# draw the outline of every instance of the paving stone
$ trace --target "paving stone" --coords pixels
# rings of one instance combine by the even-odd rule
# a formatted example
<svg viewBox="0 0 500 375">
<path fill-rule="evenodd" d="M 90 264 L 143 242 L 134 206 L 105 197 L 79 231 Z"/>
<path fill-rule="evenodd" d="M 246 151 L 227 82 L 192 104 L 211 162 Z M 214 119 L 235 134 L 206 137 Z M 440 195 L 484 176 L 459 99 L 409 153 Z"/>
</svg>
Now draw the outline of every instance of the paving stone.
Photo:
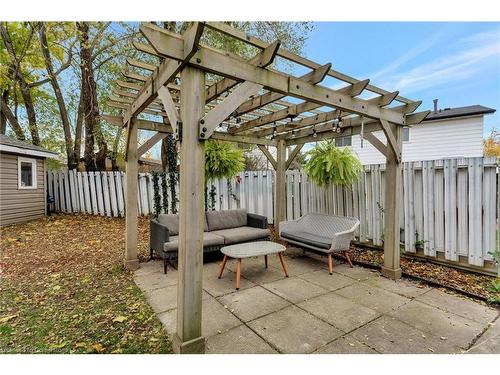
<svg viewBox="0 0 500 375">
<path fill-rule="evenodd" d="M 253 265 L 249 267 L 245 267 L 242 271 L 242 277 L 243 277 L 257 284 L 262 284 L 267 283 L 278 280 L 283 279 L 286 277 L 282 269 L 280 269 L 270 266 L 266 269 L 263 265 Z"/>
<path fill-rule="evenodd" d="M 244 321 L 249 321 L 278 310 L 291 304 L 290 303 L 265 289 L 259 286 L 256 286 L 251 288 L 239 291 L 219 298 L 219 300 L 223 305 L 227 306 L 229 311 L 230 311 Z"/>
<path fill-rule="evenodd" d="M 460 348 L 449 341 L 443 340 L 428 333 L 419 330 L 394 318 L 387 316 L 383 316 L 378 319 L 369 323 L 348 335 L 381 353 L 408 354 L 418 354 L 422 353 L 426 354 L 439 353 L 455 353 L 460 352 Z"/>
<path fill-rule="evenodd" d="M 370 278 L 363 282 L 378 287 L 397 294 L 402 295 L 409 298 L 414 298 L 431 290 L 431 288 L 425 285 L 403 279 L 396 280 L 392 280 L 382 276 Z"/>
<path fill-rule="evenodd" d="M 438 289 L 432 289 L 432 290 L 418 297 L 417 300 L 439 308 L 443 310 L 475 321 L 481 323 L 489 323 L 499 314 L 496 310 L 478 302 L 456 295 L 450 294 Z"/>
<path fill-rule="evenodd" d="M 206 338 L 214 335 L 220 332 L 222 333 L 236 326 L 241 325 L 241 321 L 238 319 L 226 309 L 217 301 L 211 297 L 202 301 L 202 335 Z M 169 334 L 173 334 L 176 330 L 177 308 L 169 311 L 159 314 L 159 318 Z"/>
<path fill-rule="evenodd" d="M 216 297 L 231 293 L 236 291 L 236 274 L 232 271 L 225 269 L 221 279 L 218 279 L 218 273 L 208 272 L 204 272 L 203 277 L 203 289 L 213 296 Z M 240 290 L 246 289 L 255 286 L 255 284 L 249 280 L 242 277 L 240 279 Z"/>
<path fill-rule="evenodd" d="M 434 335 L 456 346 L 467 349 L 476 336 L 477 336 L 486 328 L 487 324 L 482 324 L 442 310 L 415 300 L 390 313 L 390 315 L 418 329 Z"/>
<path fill-rule="evenodd" d="M 278 349 L 281 353 L 310 353 L 323 346 L 343 334 L 341 331 L 311 315 L 295 306 L 291 306 L 277 312 L 264 316 L 247 324 L 268 342 Z"/>
<path fill-rule="evenodd" d="M 341 337 L 326 345 L 320 348 L 313 353 L 318 354 L 377 354 L 377 352 L 371 348 L 355 339 L 351 337 Z"/>
<path fill-rule="evenodd" d="M 170 269 L 166 276 L 163 272 L 156 272 L 139 275 L 138 276 L 134 275 L 134 281 L 139 288 L 144 291 L 150 291 L 156 289 L 163 288 L 168 286 L 177 285 L 177 271 L 170 271 Z"/>
<path fill-rule="evenodd" d="M 166 287 L 149 291 L 145 291 L 146 298 L 153 309 L 156 313 L 160 313 L 174 308 L 177 306 L 177 284 L 172 286 Z"/>
<path fill-rule="evenodd" d="M 244 325 L 240 325 L 225 332 L 207 338 L 206 347 L 206 353 L 211 354 L 276 354 L 277 352 L 267 343 L 250 329 Z"/>
<path fill-rule="evenodd" d="M 285 260 L 288 270 L 289 276 L 295 276 L 315 271 L 324 269 L 325 265 L 324 263 L 316 259 L 306 256 L 296 257 L 297 258 L 286 257 Z"/>
<path fill-rule="evenodd" d="M 367 279 L 380 276 L 380 272 L 366 268 L 355 266 L 351 268 L 350 266 L 344 263 L 345 264 L 334 264 L 333 270 L 335 273 L 339 273 L 343 275 L 354 279 L 360 281 L 367 280 Z M 335 259 L 334 262 L 335 263 Z"/>
<path fill-rule="evenodd" d="M 331 291 L 339 289 L 352 284 L 356 283 L 357 281 L 351 278 L 338 274 L 334 273 L 331 275 L 323 270 L 318 270 L 320 271 L 316 271 L 299 275 L 299 277 L 308 281 Z"/>
<path fill-rule="evenodd" d="M 477 341 L 466 353 L 479 354 L 500 354 L 500 319 L 497 319 L 494 323 L 490 323 L 487 330 L 481 335 Z"/>
<path fill-rule="evenodd" d="M 261 285 L 267 289 L 291 302 L 296 303 L 303 301 L 328 292 L 327 290 L 300 278 L 296 277 L 292 277 Z"/>
<path fill-rule="evenodd" d="M 410 299 L 371 285 L 364 283 L 357 283 L 334 292 L 360 304 L 382 313 L 386 313 L 394 310 L 400 306 L 410 301 Z"/>
<path fill-rule="evenodd" d="M 349 332 L 380 316 L 378 312 L 363 306 L 337 294 L 332 293 L 316 297 L 297 305 L 305 310 L 345 332 Z"/>
<path fill-rule="evenodd" d="M 154 273 L 159 272 L 163 273 L 163 262 L 160 260 L 153 260 L 145 262 L 140 262 L 139 265 L 139 269 L 133 272 L 135 276 L 139 276 Z"/>
</svg>

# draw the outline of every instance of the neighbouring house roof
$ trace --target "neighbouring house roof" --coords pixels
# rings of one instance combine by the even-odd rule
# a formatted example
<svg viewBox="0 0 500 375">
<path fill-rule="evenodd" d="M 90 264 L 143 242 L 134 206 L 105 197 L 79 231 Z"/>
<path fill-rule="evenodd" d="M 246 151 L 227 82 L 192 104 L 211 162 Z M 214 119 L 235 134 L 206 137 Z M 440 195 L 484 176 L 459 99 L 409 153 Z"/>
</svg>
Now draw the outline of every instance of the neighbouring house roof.
<svg viewBox="0 0 500 375">
<path fill-rule="evenodd" d="M 475 115 L 486 114 L 490 114 L 495 112 L 497 110 L 479 105 L 473 105 L 467 106 L 454 108 L 450 108 L 440 109 L 436 112 L 432 111 L 423 121 L 429 121 L 450 118 L 466 116 Z"/>
<path fill-rule="evenodd" d="M 33 145 L 26 142 L 20 141 L 2 134 L 0 134 L 0 151 L 32 156 L 36 156 L 46 158 L 57 158 L 58 154 L 54 152 L 48 150 L 42 147 Z"/>
</svg>

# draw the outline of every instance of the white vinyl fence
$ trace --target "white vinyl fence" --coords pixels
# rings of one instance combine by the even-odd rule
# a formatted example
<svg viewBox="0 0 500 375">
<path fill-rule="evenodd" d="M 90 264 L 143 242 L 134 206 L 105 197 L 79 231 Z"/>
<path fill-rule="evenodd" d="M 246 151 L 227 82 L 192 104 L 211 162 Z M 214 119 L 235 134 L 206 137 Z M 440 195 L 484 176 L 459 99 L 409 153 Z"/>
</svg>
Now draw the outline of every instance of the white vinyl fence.
<svg viewBox="0 0 500 375">
<path fill-rule="evenodd" d="M 416 247 L 423 248 L 425 256 L 436 257 L 439 252 L 448 260 L 453 261 L 464 255 L 470 265 L 482 267 L 485 260 L 491 260 L 489 253 L 498 247 L 497 237 L 500 206 L 498 165 L 495 158 L 463 158 L 403 163 L 403 192 L 401 208 L 401 238 L 407 252 L 416 252 Z M 351 187 L 340 187 L 320 188 L 310 181 L 305 173 L 298 171 L 287 171 L 286 177 L 287 197 L 287 219 L 292 220 L 310 212 L 314 212 L 358 217 L 361 222 L 357 235 L 361 242 L 369 240 L 380 247 L 383 243 L 383 221 L 385 165 L 368 165 L 358 182 Z M 49 195 L 55 198 L 55 210 L 63 212 L 80 212 L 97 215 L 124 216 L 124 201 L 125 175 L 121 172 L 48 172 Z M 268 216 L 269 223 L 273 221 L 274 171 L 248 171 L 229 181 L 225 179 L 213 181 L 216 188 L 216 209 L 246 208 L 250 212 Z M 140 215 L 147 215 L 153 212 L 153 186 L 151 174 L 140 173 L 139 178 L 138 202 Z"/>
</svg>

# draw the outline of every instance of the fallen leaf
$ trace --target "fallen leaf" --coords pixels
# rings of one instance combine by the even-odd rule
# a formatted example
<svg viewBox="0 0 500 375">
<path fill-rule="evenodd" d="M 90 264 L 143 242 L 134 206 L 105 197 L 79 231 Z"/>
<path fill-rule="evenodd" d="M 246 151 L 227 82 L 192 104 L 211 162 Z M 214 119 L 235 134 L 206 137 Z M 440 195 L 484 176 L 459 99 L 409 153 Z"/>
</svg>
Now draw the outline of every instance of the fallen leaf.
<svg viewBox="0 0 500 375">
<path fill-rule="evenodd" d="M 447 340 L 447 337 L 441 336 L 440 339 L 443 340 Z"/>
<path fill-rule="evenodd" d="M 118 316 L 112 320 L 114 321 L 112 322 L 117 322 L 121 323 L 125 321 L 127 318 L 124 316 Z"/>
<path fill-rule="evenodd" d="M 95 351 L 99 352 L 99 353 L 104 351 L 105 349 L 100 343 L 96 343 L 92 345 L 92 347 Z"/>
<path fill-rule="evenodd" d="M 66 342 L 61 342 L 63 343 L 55 344 L 51 344 L 50 347 L 53 348 L 59 349 L 64 347 L 66 346 Z"/>
<path fill-rule="evenodd" d="M 13 315 L 11 315 L 3 317 L 0 318 L 0 323 L 4 323 L 9 321 L 10 320 L 15 318 L 16 316 L 17 318 L 17 314 Z"/>
</svg>

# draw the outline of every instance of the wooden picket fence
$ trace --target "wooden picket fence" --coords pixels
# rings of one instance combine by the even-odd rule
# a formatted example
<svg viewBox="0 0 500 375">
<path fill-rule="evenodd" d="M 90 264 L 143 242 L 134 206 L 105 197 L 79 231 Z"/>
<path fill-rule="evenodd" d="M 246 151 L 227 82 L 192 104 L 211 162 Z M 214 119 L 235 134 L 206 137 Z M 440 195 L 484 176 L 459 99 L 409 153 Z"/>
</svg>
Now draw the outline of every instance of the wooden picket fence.
<svg viewBox="0 0 500 375">
<path fill-rule="evenodd" d="M 401 237 L 406 252 L 413 253 L 422 248 L 424 256 L 434 257 L 443 254 L 445 260 L 456 261 L 465 256 L 469 265 L 484 267 L 484 260 L 491 260 L 490 252 L 498 248 L 499 213 L 500 209 L 498 164 L 496 158 L 464 158 L 403 163 L 403 190 L 400 219 Z M 311 212 L 359 217 L 361 223 L 356 235 L 360 242 L 370 241 L 376 246 L 383 245 L 383 231 L 385 165 L 366 165 L 360 179 L 351 187 L 337 187 L 321 188 L 312 183 L 304 172 L 296 170 L 286 172 L 287 201 L 287 219 L 292 220 Z M 55 211 L 71 213 L 79 212 L 96 215 L 124 216 L 125 173 L 121 172 L 48 172 L 48 194 L 55 198 Z M 250 212 L 266 215 L 272 224 L 274 208 L 274 170 L 241 172 L 234 180 L 221 179 L 211 182 L 216 188 L 216 209 L 246 208 Z M 154 212 L 152 178 L 151 174 L 139 173 L 138 206 L 140 215 L 148 215 Z"/>
</svg>

